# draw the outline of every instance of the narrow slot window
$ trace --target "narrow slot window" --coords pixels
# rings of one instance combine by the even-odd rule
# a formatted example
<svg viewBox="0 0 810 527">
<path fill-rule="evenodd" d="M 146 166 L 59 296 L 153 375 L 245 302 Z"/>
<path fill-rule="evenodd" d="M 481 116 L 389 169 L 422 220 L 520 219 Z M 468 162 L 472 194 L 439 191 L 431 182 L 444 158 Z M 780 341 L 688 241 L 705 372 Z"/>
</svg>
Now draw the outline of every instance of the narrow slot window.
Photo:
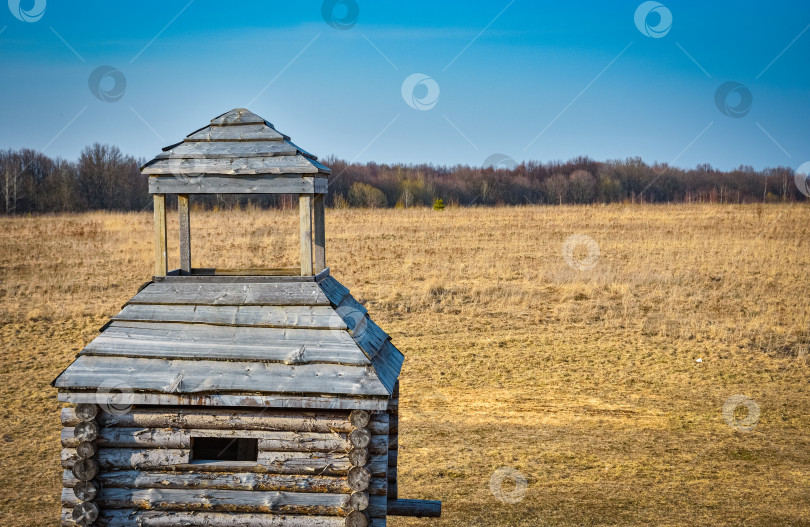
<svg viewBox="0 0 810 527">
<path fill-rule="evenodd" d="M 249 461 L 256 462 L 258 453 L 258 440 L 249 438 L 225 438 L 203 437 L 192 437 L 191 461 L 202 462 L 235 461 Z"/>
</svg>

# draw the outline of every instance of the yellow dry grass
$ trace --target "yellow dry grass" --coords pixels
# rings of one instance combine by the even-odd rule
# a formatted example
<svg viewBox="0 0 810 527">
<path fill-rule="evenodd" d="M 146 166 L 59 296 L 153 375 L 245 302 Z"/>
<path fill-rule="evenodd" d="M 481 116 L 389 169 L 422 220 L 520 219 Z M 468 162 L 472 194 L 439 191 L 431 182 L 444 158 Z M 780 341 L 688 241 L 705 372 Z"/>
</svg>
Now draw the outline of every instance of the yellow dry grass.
<svg viewBox="0 0 810 527">
<path fill-rule="evenodd" d="M 618 525 L 810 525 L 810 368 L 807 363 L 810 322 L 807 271 L 810 267 L 810 208 L 806 204 L 755 206 L 619 206 L 327 211 L 327 256 L 334 275 L 354 293 L 407 356 L 401 379 L 400 497 L 443 499 L 441 520 L 391 519 L 391 526 Z M 151 214 L 90 214 L 0 219 L 0 333 L 3 355 L 0 377 L 3 425 L 0 442 L 0 525 L 55 525 L 59 507 L 59 404 L 49 383 L 152 273 Z M 246 210 L 193 215 L 194 265 L 295 265 L 297 251 L 296 212 Z M 577 271 L 566 264 L 560 248 L 571 234 L 586 234 L 598 243 L 601 255 L 593 270 Z M 737 393 L 751 398 L 761 410 L 754 429 L 745 433 L 729 426 L 720 411 L 726 399 Z M 499 501 L 490 490 L 491 476 L 502 466 L 523 473 L 528 483 L 523 500 L 512 504 Z"/>
</svg>

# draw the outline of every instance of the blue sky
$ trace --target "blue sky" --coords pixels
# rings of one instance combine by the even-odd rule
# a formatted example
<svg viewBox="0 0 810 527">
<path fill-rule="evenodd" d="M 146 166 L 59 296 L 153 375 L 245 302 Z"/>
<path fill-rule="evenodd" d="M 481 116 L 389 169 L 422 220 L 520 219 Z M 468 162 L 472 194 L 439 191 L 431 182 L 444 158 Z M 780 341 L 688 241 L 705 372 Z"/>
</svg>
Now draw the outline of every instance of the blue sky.
<svg viewBox="0 0 810 527">
<path fill-rule="evenodd" d="M 0 13 L 0 49 L 3 122 L 0 126 L 0 147 L 44 149 L 46 154 L 75 160 L 83 147 L 94 142 L 110 143 L 135 156 L 148 158 L 230 108 L 245 107 L 266 118 L 312 153 L 362 161 L 482 165 L 491 154 L 504 154 L 518 160 L 563 160 L 583 154 L 599 160 L 636 156 L 686 167 L 707 163 L 726 169 L 745 164 L 758 168 L 781 165 L 797 167 L 810 159 L 810 77 L 810 2 L 661 2 L 648 4 L 639 27 L 634 16 L 642 1 L 534 2 L 530 1 L 450 2 L 342 0 L 330 13 L 350 28 L 335 28 L 323 18 L 324 2 L 223 1 L 55 2 L 12 0 Z M 91 91 L 91 74 L 103 65 L 120 72 L 104 76 Z M 728 81 L 736 82 L 720 105 L 715 104 L 717 89 Z M 423 74 L 409 92 L 409 102 L 403 95 L 403 83 L 414 74 Z"/>
</svg>

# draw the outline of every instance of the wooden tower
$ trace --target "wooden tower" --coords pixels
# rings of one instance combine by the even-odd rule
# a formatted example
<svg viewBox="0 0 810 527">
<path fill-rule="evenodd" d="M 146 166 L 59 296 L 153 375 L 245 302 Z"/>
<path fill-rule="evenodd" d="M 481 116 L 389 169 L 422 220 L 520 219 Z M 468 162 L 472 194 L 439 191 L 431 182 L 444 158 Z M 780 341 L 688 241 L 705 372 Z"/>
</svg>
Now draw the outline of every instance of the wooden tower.
<svg viewBox="0 0 810 527">
<path fill-rule="evenodd" d="M 138 526 L 295 526 L 299 527 L 384 526 L 388 515 L 439 516 L 441 502 L 397 499 L 398 378 L 404 358 L 359 302 L 332 276 L 325 262 L 324 201 L 330 170 L 262 118 L 238 108 L 213 119 L 210 124 L 169 147 L 143 167 L 155 204 L 155 274 L 54 381 L 60 400 L 74 405 L 62 411 L 63 525 Z M 189 196 L 212 193 L 280 193 L 300 195 L 300 267 L 289 269 L 225 269 L 192 267 Z M 178 194 L 180 269 L 167 270 L 166 194 Z"/>
</svg>

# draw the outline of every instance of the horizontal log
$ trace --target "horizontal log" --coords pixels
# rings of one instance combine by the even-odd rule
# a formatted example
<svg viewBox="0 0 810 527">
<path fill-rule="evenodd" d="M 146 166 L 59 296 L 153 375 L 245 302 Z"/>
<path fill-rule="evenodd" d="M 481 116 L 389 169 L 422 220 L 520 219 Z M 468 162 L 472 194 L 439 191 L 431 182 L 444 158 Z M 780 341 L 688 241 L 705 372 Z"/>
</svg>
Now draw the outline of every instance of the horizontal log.
<svg viewBox="0 0 810 527">
<path fill-rule="evenodd" d="M 96 440 L 99 446 L 122 448 L 163 448 L 186 449 L 191 448 L 191 438 L 196 437 L 241 438 L 258 439 L 258 449 L 262 451 L 325 452 L 348 452 L 352 447 L 345 433 L 294 432 L 274 431 L 182 429 L 172 428 L 103 428 Z M 79 444 L 72 428 L 67 427 L 62 430 L 61 436 L 62 446 L 68 448 L 74 448 Z M 377 453 L 386 453 L 381 448 L 382 436 L 374 436 Z"/>
<path fill-rule="evenodd" d="M 204 512 L 187 512 L 177 511 L 168 516 L 165 512 L 132 510 L 123 509 L 119 510 L 100 511 L 99 518 L 94 525 L 101 527 L 173 527 L 180 525 L 188 527 L 345 527 L 344 517 L 263 514 Z M 71 520 L 72 509 L 62 509 L 61 523 L 62 527 L 76 527 L 76 523 Z M 373 518 L 368 520 L 368 527 L 386 527 L 386 520 L 382 518 Z"/>
<path fill-rule="evenodd" d="M 331 516 L 282 515 L 270 514 L 235 513 L 213 512 L 188 512 L 176 511 L 169 515 L 160 511 L 148 511 L 128 509 L 102 510 L 96 523 L 100 527 L 176 527 L 181 525 L 187 527 L 344 527 L 345 521 L 343 517 Z M 65 527 L 75 527 L 75 523 L 71 520 L 72 509 L 62 509 L 61 524 Z M 384 521 L 372 520 L 370 525 L 374 527 L 385 527 Z"/>
<path fill-rule="evenodd" d="M 201 407 L 189 407 L 159 408 L 133 408 L 130 412 L 120 415 L 101 412 L 97 420 L 102 427 L 203 429 L 210 430 L 254 430 L 332 433 L 330 432 L 350 433 L 353 428 L 348 420 L 348 412 L 337 412 L 246 408 L 236 411 L 232 409 Z M 386 415 L 375 414 L 368 427 L 373 434 L 385 436 L 388 432 L 388 420 Z M 62 412 L 62 424 L 67 427 L 79 424 L 73 408 L 65 408 Z"/>
<path fill-rule="evenodd" d="M 72 403 L 81 403 L 92 402 L 104 405 L 111 404 L 117 407 L 121 405 L 172 406 L 237 407 L 318 410 L 344 410 L 363 409 L 371 411 L 383 410 L 387 400 L 380 397 L 363 397 L 324 395 L 315 394 L 307 396 L 293 393 L 251 394 L 242 393 L 232 394 L 207 393 L 203 394 L 143 393 L 113 393 L 99 392 L 95 389 L 59 389 L 58 401 Z M 122 379 L 119 375 L 114 379 Z"/>
<path fill-rule="evenodd" d="M 404 499 L 388 500 L 387 513 L 390 516 L 434 517 L 441 517 L 441 501 L 427 500 Z"/>
<path fill-rule="evenodd" d="M 138 509 L 172 511 L 205 511 L 320 515 L 331 516 L 342 516 L 346 514 L 346 506 L 349 500 L 349 495 L 326 493 L 266 492 L 216 490 L 137 489 L 103 488 L 94 502 L 104 509 Z M 62 489 L 62 503 L 64 507 L 74 506 L 80 503 L 70 489 Z"/>
<path fill-rule="evenodd" d="M 95 404 L 80 404 L 75 407 L 75 412 L 78 419 L 82 421 L 91 421 L 95 419 L 99 412 L 99 407 Z"/>
<path fill-rule="evenodd" d="M 342 494 L 350 494 L 353 490 L 349 487 L 345 477 L 310 475 L 286 475 L 246 472 L 210 472 L 200 471 L 184 473 L 170 470 L 168 466 L 165 471 L 148 471 L 126 470 L 103 471 L 94 479 L 106 488 L 167 489 L 205 489 L 261 491 L 310 492 L 320 492 Z M 67 469 L 63 474 L 63 487 L 73 488 L 79 481 Z M 369 491 L 378 495 L 385 489 L 380 483 L 382 479 L 375 479 L 376 485 Z"/>
<path fill-rule="evenodd" d="M 347 453 L 258 452 L 258 462 L 234 461 L 190 462 L 190 449 L 150 449 L 100 448 L 95 458 L 102 469 L 125 469 L 158 470 L 170 468 L 179 471 L 239 472 L 239 471 L 264 473 L 342 476 L 347 474 L 352 467 Z M 387 466 L 387 455 L 372 456 L 365 468 L 373 475 L 385 475 Z M 64 468 L 72 468 L 80 459 L 75 449 L 62 449 L 61 461 Z"/>
</svg>

